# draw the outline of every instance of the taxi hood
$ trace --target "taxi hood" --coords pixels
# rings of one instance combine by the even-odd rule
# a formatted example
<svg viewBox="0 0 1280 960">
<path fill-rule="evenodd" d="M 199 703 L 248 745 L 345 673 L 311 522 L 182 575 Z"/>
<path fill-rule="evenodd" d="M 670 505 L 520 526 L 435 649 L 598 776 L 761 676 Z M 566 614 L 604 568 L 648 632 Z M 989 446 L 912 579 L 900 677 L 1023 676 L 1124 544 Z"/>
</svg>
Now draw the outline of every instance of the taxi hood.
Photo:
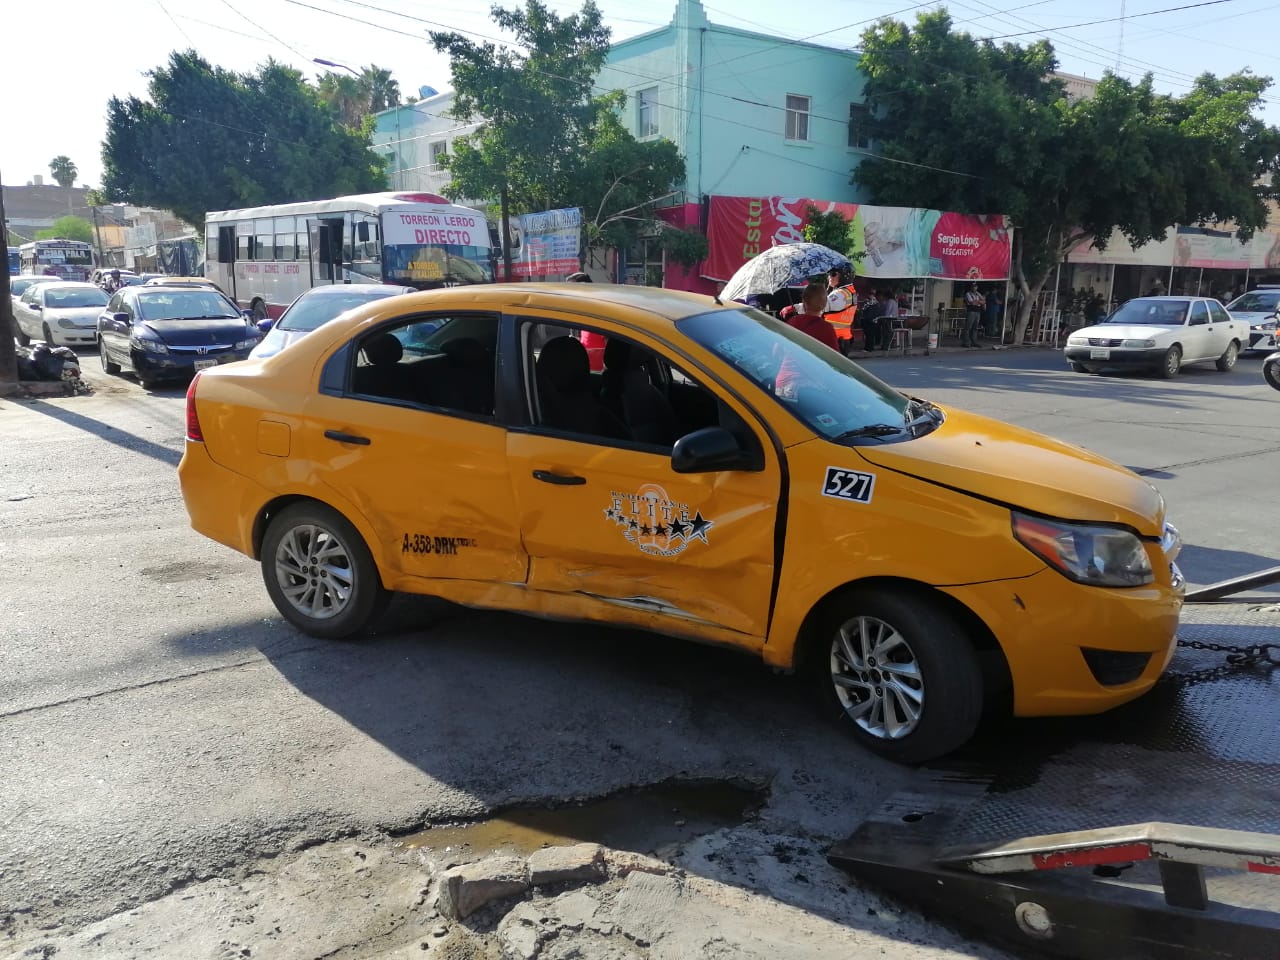
<svg viewBox="0 0 1280 960">
<path fill-rule="evenodd" d="M 1018 509 L 1062 520 L 1126 524 L 1144 536 L 1161 536 L 1163 521 L 1163 501 L 1155 487 L 1128 469 L 1078 447 L 1029 430 L 970 413 L 945 408 L 946 421 L 930 434 L 908 441 L 856 449 L 870 463 Z"/>
</svg>

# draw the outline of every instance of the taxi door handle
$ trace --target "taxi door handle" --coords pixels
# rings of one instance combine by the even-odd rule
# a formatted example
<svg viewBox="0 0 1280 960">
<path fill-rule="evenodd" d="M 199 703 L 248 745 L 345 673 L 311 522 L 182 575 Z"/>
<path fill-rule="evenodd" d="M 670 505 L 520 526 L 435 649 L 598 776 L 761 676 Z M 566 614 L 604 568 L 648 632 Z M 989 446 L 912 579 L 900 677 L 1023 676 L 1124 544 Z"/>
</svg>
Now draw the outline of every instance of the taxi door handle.
<svg viewBox="0 0 1280 960">
<path fill-rule="evenodd" d="M 543 482 L 559 485 L 583 485 L 587 482 L 585 477 L 574 475 L 565 475 L 543 470 L 534 470 L 532 473 L 533 477 Z"/>
<path fill-rule="evenodd" d="M 356 435 L 334 430 L 327 430 L 323 433 L 325 437 L 339 442 L 366 446 L 371 444 L 371 440 L 367 437 Z"/>
</svg>

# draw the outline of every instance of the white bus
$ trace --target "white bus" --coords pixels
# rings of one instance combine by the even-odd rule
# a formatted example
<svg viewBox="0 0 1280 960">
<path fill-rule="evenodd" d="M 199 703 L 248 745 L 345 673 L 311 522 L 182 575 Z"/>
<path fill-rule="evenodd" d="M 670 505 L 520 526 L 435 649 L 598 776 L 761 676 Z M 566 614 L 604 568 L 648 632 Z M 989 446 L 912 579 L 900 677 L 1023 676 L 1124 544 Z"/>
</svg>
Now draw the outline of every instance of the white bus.
<svg viewBox="0 0 1280 960">
<path fill-rule="evenodd" d="M 207 213 L 206 220 L 205 275 L 257 318 L 276 318 L 299 294 L 316 285 L 380 282 L 424 289 L 493 281 L 495 265 L 488 222 L 482 212 L 453 204 L 435 194 L 391 192 Z"/>
<path fill-rule="evenodd" d="M 19 256 L 22 273 L 39 275 L 51 272 L 65 280 L 86 281 L 96 266 L 96 259 L 93 245 L 87 242 L 58 238 L 28 242 L 19 246 Z"/>
</svg>

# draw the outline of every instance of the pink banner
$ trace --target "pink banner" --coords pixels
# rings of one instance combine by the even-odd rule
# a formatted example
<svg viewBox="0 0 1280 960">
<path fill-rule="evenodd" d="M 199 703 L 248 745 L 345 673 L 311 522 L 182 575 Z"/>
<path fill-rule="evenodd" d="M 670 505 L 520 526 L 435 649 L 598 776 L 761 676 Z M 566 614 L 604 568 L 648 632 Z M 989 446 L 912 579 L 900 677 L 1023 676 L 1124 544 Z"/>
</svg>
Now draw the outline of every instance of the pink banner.
<svg viewBox="0 0 1280 960">
<path fill-rule="evenodd" d="M 1006 279 L 1009 275 L 1012 239 L 1004 215 L 968 215 L 916 208 L 883 207 L 798 198 L 772 197 L 753 198 L 712 196 L 707 227 L 709 254 L 702 273 L 708 277 L 725 281 L 754 255 L 772 246 L 802 241 L 809 206 L 824 212 L 836 211 L 850 221 L 855 248 L 865 251 L 865 257 L 853 267 L 857 275 L 885 279 L 928 277 L 943 279 Z"/>
</svg>

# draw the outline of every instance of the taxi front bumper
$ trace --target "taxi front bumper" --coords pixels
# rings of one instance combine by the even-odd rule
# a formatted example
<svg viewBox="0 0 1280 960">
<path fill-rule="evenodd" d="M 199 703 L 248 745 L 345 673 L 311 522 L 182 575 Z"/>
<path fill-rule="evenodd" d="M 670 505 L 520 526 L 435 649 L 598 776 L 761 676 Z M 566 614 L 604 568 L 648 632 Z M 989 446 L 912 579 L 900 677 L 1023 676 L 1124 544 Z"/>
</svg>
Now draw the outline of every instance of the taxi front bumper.
<svg viewBox="0 0 1280 960">
<path fill-rule="evenodd" d="M 1136 588 L 1103 588 L 1074 583 L 1049 568 L 1025 578 L 940 588 L 981 617 L 996 638 L 1005 656 L 1013 682 L 1013 713 L 1018 716 L 1050 716 L 1100 713 L 1141 696 L 1154 685 L 1173 657 L 1183 595 L 1178 574 L 1173 585 L 1156 583 Z"/>
</svg>

